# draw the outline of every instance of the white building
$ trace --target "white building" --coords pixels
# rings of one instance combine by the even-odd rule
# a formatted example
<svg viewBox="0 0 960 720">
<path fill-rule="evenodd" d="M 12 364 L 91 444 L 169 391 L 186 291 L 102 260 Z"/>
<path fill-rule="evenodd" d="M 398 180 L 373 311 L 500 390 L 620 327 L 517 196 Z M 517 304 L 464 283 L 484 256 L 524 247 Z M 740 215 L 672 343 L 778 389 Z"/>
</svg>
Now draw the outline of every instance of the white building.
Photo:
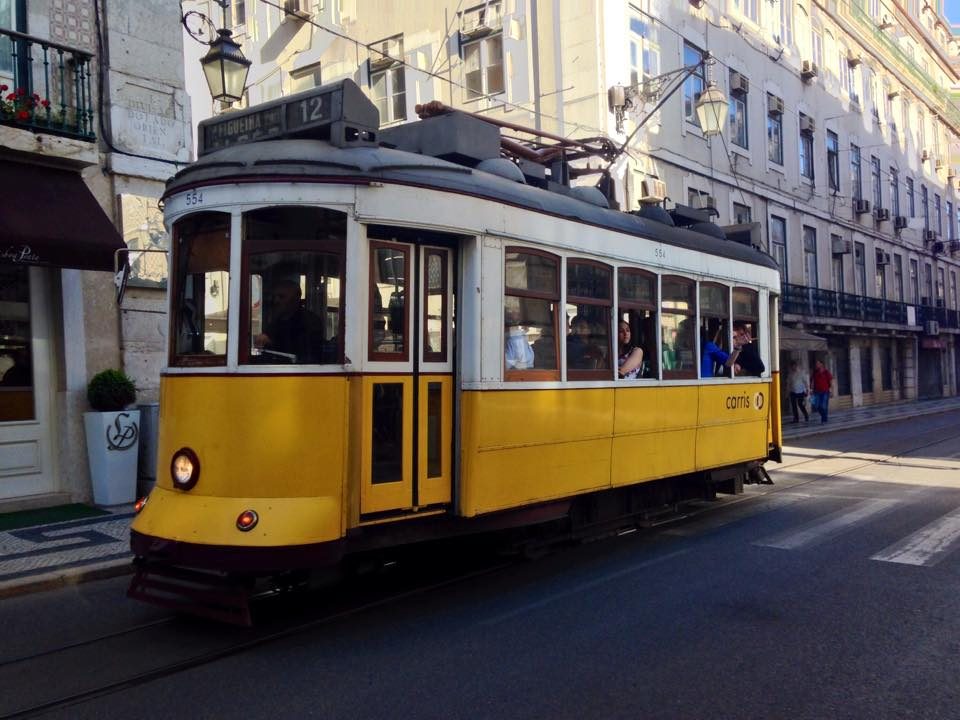
<svg viewBox="0 0 960 720">
<path fill-rule="evenodd" d="M 383 125 L 415 119 L 415 105 L 433 100 L 566 137 L 608 136 L 630 147 L 612 166 L 624 210 L 664 196 L 675 203 L 714 207 L 721 225 L 756 224 L 752 238 L 781 262 L 784 284 L 782 302 L 784 326 L 807 332 L 784 333 L 785 357 L 809 368 L 816 353 L 834 371 L 838 407 L 956 394 L 960 362 L 959 245 L 957 230 L 960 108 L 949 93 L 959 79 L 953 65 L 958 47 L 940 10 L 927 3 L 886 0 L 596 0 L 585 2 L 503 0 L 474 3 L 427 0 L 411 5 L 377 0 L 233 0 L 229 22 L 252 65 L 247 101 L 253 104 L 350 76 L 378 103 Z M 722 138 L 704 139 L 692 111 L 697 97 L 711 80 L 729 96 L 727 131 Z M 214 112 L 209 99 L 195 98 L 194 106 Z M 664 101 L 639 130 L 637 123 Z"/>
</svg>

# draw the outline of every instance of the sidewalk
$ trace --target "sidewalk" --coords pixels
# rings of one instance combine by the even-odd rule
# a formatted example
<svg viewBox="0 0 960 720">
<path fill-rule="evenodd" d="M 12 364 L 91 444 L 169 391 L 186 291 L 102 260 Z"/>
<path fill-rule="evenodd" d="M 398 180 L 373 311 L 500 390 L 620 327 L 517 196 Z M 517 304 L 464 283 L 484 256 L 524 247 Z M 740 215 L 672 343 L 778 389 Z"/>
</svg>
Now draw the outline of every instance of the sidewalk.
<svg viewBox="0 0 960 720">
<path fill-rule="evenodd" d="M 130 573 L 132 568 L 129 546 L 129 527 L 133 514 L 131 506 L 112 507 L 110 515 L 9 530 L 0 532 L 0 598 L 51 589 L 65 585 Z M 831 411 L 828 424 L 821 424 L 818 416 L 812 416 L 809 423 L 791 424 L 789 412 L 783 426 L 785 443 L 798 438 L 889 421 L 956 410 L 960 410 L 960 396 L 946 399 L 906 402 L 876 407 Z"/>
</svg>

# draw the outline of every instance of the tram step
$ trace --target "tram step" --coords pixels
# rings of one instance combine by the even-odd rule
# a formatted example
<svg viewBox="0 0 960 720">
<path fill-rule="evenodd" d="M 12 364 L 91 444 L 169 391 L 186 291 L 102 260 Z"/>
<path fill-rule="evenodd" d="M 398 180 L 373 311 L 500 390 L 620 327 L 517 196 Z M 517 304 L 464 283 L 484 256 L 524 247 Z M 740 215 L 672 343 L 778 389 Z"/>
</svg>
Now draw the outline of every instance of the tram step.
<svg viewBox="0 0 960 720">
<path fill-rule="evenodd" d="M 245 584 L 221 575 L 194 570 L 141 562 L 137 566 L 126 596 L 177 611 L 238 625 L 251 626 L 252 620 L 249 604 L 249 592 Z"/>
</svg>

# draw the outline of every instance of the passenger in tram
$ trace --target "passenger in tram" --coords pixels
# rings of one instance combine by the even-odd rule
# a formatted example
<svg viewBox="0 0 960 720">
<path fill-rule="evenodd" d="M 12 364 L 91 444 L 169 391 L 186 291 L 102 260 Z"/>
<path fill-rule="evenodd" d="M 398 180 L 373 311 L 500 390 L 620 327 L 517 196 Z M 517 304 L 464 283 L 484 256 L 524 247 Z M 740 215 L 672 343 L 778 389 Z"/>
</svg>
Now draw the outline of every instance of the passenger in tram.
<svg viewBox="0 0 960 720">
<path fill-rule="evenodd" d="M 631 344 L 631 329 L 629 323 L 621 320 L 618 324 L 618 341 L 619 345 L 618 360 L 618 376 L 623 379 L 635 379 L 641 376 L 643 365 L 643 349 Z"/>
<path fill-rule="evenodd" d="M 726 368 L 733 367 L 741 352 L 741 348 L 735 343 L 733 351 L 729 354 L 717 345 L 722 328 L 721 324 L 711 338 L 706 328 L 701 333 L 701 378 L 722 377 Z"/>
<path fill-rule="evenodd" d="M 567 337 L 567 366 L 571 369 L 594 369 L 608 367 L 603 350 L 592 340 L 596 336 L 591 329 L 590 321 L 580 314 L 571 319 L 570 331 Z"/>
<path fill-rule="evenodd" d="M 303 306 L 301 289 L 298 280 L 291 278 L 282 278 L 272 285 L 268 296 L 271 298 L 270 317 L 264 332 L 254 338 L 254 347 L 290 356 L 289 362 L 312 364 L 332 361 L 332 357 L 335 353 L 335 343 L 326 341 L 324 337 L 324 324 L 322 320 Z"/>
<path fill-rule="evenodd" d="M 749 326 L 742 321 L 734 322 L 734 344 L 740 348 L 740 354 L 736 363 L 735 374 L 739 376 L 761 376 L 765 370 L 765 366 L 754 341 Z"/>
<path fill-rule="evenodd" d="M 508 308 L 507 312 L 505 332 L 505 369 L 516 369 L 521 370 L 534 368 L 534 349 L 528 340 L 526 329 L 519 324 L 518 313 Z"/>
</svg>

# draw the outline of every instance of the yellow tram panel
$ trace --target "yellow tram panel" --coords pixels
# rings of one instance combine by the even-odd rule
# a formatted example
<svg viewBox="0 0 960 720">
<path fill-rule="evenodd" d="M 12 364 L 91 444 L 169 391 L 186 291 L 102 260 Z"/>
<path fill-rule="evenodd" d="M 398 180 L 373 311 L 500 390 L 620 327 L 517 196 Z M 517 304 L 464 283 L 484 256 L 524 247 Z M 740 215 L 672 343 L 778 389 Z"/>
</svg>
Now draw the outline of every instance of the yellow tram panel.
<svg viewBox="0 0 960 720">
<path fill-rule="evenodd" d="M 186 494 L 192 497 L 207 495 L 223 497 L 335 497 L 339 509 L 345 476 L 348 382 L 345 376 L 298 375 L 256 376 L 166 376 L 161 379 L 160 397 L 161 417 L 158 445 L 158 487 L 173 489 L 169 466 L 173 453 L 185 446 L 197 452 L 201 466 L 199 483 Z"/>
<path fill-rule="evenodd" d="M 245 547 L 268 547 L 303 545 L 335 540 L 341 537 L 341 515 L 340 498 L 335 496 L 311 497 L 225 497 L 195 496 L 191 493 L 157 487 L 150 493 L 149 500 L 135 520 L 133 527 L 137 532 L 177 541 L 206 545 Z M 237 517 L 245 511 L 253 509 L 258 513 L 259 521 L 253 531 L 239 532 L 236 526 Z"/>
<path fill-rule="evenodd" d="M 771 405 L 771 383 L 734 384 L 724 383 L 715 385 L 707 384 L 699 386 L 700 405 L 696 443 L 696 468 L 700 470 L 729 465 L 765 457 L 767 453 L 768 428 Z"/>
<path fill-rule="evenodd" d="M 610 446 L 613 423 L 613 388 L 578 390 L 467 391 L 461 395 L 462 436 L 461 513 L 469 516 L 610 487 Z"/>
</svg>

